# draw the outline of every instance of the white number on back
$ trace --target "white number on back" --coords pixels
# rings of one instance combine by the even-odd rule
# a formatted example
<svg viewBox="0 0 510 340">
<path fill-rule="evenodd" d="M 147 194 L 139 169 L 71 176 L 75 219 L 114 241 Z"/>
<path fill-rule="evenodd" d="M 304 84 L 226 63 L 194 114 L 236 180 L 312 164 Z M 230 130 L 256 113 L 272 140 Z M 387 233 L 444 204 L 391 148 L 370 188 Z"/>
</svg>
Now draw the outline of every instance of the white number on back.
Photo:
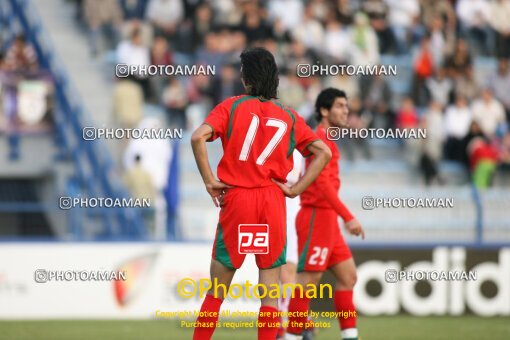
<svg viewBox="0 0 510 340">
<path fill-rule="evenodd" d="M 267 119 L 266 126 L 274 127 L 278 128 L 276 132 L 260 155 L 259 156 L 256 161 L 256 165 L 263 165 L 267 159 L 271 154 L 281 140 L 287 129 L 287 124 L 283 121 L 276 119 Z M 254 140 L 259 126 L 259 117 L 254 114 L 251 122 L 243 144 L 239 158 L 242 162 L 247 160 Z"/>
</svg>

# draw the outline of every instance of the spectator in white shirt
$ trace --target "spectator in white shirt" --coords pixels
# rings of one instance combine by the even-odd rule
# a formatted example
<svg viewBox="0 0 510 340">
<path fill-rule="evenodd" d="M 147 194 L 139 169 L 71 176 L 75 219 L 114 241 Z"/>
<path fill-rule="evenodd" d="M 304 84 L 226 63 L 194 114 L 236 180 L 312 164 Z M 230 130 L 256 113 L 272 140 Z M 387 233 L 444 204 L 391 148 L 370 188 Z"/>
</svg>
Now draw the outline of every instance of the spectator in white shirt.
<svg viewBox="0 0 510 340">
<path fill-rule="evenodd" d="M 453 81 L 446 77 L 446 70 L 443 68 L 439 68 L 436 72 L 435 76 L 430 78 L 426 79 L 426 87 L 430 96 L 431 101 L 433 101 L 441 105 L 443 109 L 449 102 L 451 93 L 453 89 Z"/>
<path fill-rule="evenodd" d="M 431 47 L 434 60 L 434 64 L 436 69 L 440 67 L 444 64 L 445 59 L 445 55 L 453 53 L 454 46 L 455 40 L 455 35 L 453 31 L 445 28 L 445 24 L 444 19 L 440 16 L 434 16 L 430 21 L 429 29 L 431 38 Z"/>
<path fill-rule="evenodd" d="M 456 12 L 459 19 L 465 27 L 470 28 L 478 26 L 482 24 L 486 23 L 489 18 L 490 12 L 490 2 L 485 0 L 458 0 L 456 8 Z"/>
<path fill-rule="evenodd" d="M 443 129 L 444 125 L 444 121 L 442 109 L 443 106 L 439 103 L 432 101 L 424 115 L 420 125 L 427 130 L 427 137 L 421 141 L 422 153 L 420 161 L 420 168 L 424 177 L 426 185 L 430 185 L 436 179 L 441 185 L 443 182 L 438 170 L 438 164 L 442 157 L 442 148 L 444 140 L 444 133 Z"/>
<path fill-rule="evenodd" d="M 313 17 L 312 8 L 309 6 L 304 9 L 302 22 L 292 31 L 292 36 L 296 39 L 302 42 L 306 47 L 315 51 L 320 51 L 323 46 L 324 34 L 324 30 L 322 25 Z"/>
<path fill-rule="evenodd" d="M 491 55 L 493 46 L 493 34 L 489 25 L 491 6 L 490 1 L 484 0 L 458 0 L 456 8 L 457 15 L 461 24 L 461 33 L 467 36 L 472 53 L 475 54 Z"/>
<path fill-rule="evenodd" d="M 408 48 L 408 35 L 413 24 L 420 13 L 420 8 L 418 0 L 385 0 L 386 3 L 389 9 L 389 15 L 388 19 L 391 27 L 397 40 L 398 48 L 399 53 L 406 53 Z"/>
<path fill-rule="evenodd" d="M 326 25 L 326 28 L 324 42 L 324 48 L 327 56 L 331 57 L 337 62 L 341 61 L 345 62 L 351 59 L 350 50 L 352 47 L 352 43 L 351 36 L 333 16 Z"/>
<path fill-rule="evenodd" d="M 280 20 L 282 24 L 284 29 L 290 31 L 297 27 L 297 26 L 301 24 L 303 11 L 303 2 L 299 0 L 274 0 L 269 2 L 268 3 L 268 10 L 270 19 L 274 21 Z"/>
<path fill-rule="evenodd" d="M 143 43 L 140 30 L 136 29 L 132 32 L 130 39 L 122 41 L 117 48 L 117 63 L 128 65 L 128 70 L 132 66 L 136 66 L 139 70 L 144 67 L 148 67 L 150 64 L 150 51 Z M 131 79 L 140 84 L 144 92 L 144 97 L 147 99 L 149 95 L 149 83 L 146 74 L 138 72 L 138 74 L 133 74 L 129 73 L 127 78 Z"/>
<path fill-rule="evenodd" d="M 482 92 L 480 98 L 476 99 L 471 106 L 471 109 L 473 113 L 473 119 L 478 122 L 484 134 L 488 137 L 493 137 L 497 132 L 498 126 L 505 123 L 505 111 L 503 105 L 496 99 L 494 97 L 491 89 L 485 88 Z"/>
<path fill-rule="evenodd" d="M 149 21 L 155 26 L 155 31 L 156 35 L 163 35 L 169 39 L 173 38 L 179 24 L 182 20 L 184 16 L 184 6 L 182 0 L 150 0 L 148 4 L 146 16 Z"/>
<path fill-rule="evenodd" d="M 496 0 L 492 2 L 489 22 L 494 30 L 496 31 L 495 43 L 496 47 L 496 57 L 501 58 L 509 58 L 510 56 L 510 0 Z"/>
<path fill-rule="evenodd" d="M 445 151 L 447 159 L 454 160 L 461 162 L 464 160 L 463 147 L 462 139 L 467 135 L 472 119 L 472 112 L 469 107 L 465 98 L 461 95 L 457 95 L 455 104 L 448 107 L 445 114 L 445 130 L 447 138 Z"/>
<path fill-rule="evenodd" d="M 488 84 L 492 89 L 495 97 L 502 103 L 505 108 L 508 120 L 510 120 L 510 67 L 508 59 L 500 59 L 498 62 L 498 67 L 496 72 L 490 76 L 488 80 Z"/>
<path fill-rule="evenodd" d="M 148 48 L 143 45 L 141 38 L 141 32 L 138 30 L 134 30 L 131 35 L 130 40 L 125 40 L 120 43 L 117 49 L 117 60 L 119 64 L 135 65 L 139 66 L 142 65 L 146 66 L 150 65 L 150 53 Z"/>
</svg>

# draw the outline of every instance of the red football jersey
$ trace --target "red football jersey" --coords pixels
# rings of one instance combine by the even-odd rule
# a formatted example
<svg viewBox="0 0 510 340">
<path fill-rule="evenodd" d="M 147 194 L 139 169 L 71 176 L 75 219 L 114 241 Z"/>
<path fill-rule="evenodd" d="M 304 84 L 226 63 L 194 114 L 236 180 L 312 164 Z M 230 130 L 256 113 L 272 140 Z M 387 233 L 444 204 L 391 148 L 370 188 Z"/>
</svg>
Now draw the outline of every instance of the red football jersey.
<svg viewBox="0 0 510 340">
<path fill-rule="evenodd" d="M 213 136 L 209 141 L 221 138 L 224 153 L 217 170 L 218 177 L 222 182 L 234 186 L 250 188 L 274 185 L 271 178 L 285 183 L 287 175 L 293 167 L 292 150 L 296 149 L 304 156 L 308 156 L 307 146 L 320 138 L 308 127 L 303 119 L 293 110 L 274 101 L 265 100 L 249 95 L 243 95 L 227 99 L 214 108 L 204 122 L 213 128 Z"/>
<path fill-rule="evenodd" d="M 318 137 L 329 147 L 332 153 L 332 158 L 317 178 L 300 196 L 300 201 L 302 206 L 333 209 L 347 222 L 353 219 L 354 217 L 343 203 L 338 197 L 338 192 L 340 188 L 339 166 L 340 152 L 335 142 L 328 139 L 326 130 L 322 125 L 318 125 L 316 132 Z M 306 160 L 306 167 L 308 167 L 313 157 Z"/>
</svg>

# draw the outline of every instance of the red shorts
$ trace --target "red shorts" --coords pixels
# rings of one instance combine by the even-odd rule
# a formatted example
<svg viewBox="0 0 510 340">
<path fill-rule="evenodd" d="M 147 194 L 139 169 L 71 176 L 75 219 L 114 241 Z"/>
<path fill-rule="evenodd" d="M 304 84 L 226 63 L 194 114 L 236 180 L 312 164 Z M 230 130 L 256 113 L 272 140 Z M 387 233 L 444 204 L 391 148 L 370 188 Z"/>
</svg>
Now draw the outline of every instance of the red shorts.
<svg viewBox="0 0 510 340">
<path fill-rule="evenodd" d="M 255 254 L 257 266 L 262 269 L 278 267 L 286 263 L 286 205 L 284 195 L 276 185 L 258 188 L 230 188 L 225 194 L 223 207 L 221 208 L 212 255 L 213 259 L 217 260 L 230 269 L 236 269 L 241 267 L 247 254 Z"/>
<path fill-rule="evenodd" d="M 296 219 L 296 226 L 298 238 L 298 252 L 299 256 L 297 272 L 310 271 L 324 271 L 328 268 L 338 263 L 346 260 L 352 257 L 351 252 L 343 237 L 340 232 L 338 221 L 338 215 L 334 210 L 325 208 L 301 207 Z"/>
</svg>

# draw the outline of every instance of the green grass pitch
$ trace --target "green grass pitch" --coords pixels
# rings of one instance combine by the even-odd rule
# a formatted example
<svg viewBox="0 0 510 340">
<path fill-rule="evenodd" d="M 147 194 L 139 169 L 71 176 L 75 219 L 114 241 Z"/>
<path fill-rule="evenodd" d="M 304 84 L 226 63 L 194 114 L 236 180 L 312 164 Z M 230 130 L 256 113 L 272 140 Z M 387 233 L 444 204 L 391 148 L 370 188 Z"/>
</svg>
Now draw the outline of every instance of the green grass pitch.
<svg viewBox="0 0 510 340">
<path fill-rule="evenodd" d="M 152 339 L 192 339 L 192 329 L 179 328 L 179 321 L 151 320 L 153 321 L 108 320 L 102 321 L 88 320 L 86 321 L 0 321 L 0 339 L 21 340 L 47 339 L 56 340 L 85 339 L 89 340 L 116 339 L 122 340 L 139 339 L 147 340 Z M 458 339 L 466 340 L 474 339 L 510 340 L 510 318 L 484 318 L 472 316 L 452 317 L 413 317 L 409 316 L 369 317 L 359 317 L 360 340 L 420 340 L 443 339 L 447 340 Z M 256 339 L 256 329 L 217 329 L 213 338 L 217 340 L 226 339 Z M 334 321 L 328 320 L 331 324 L 331 329 L 320 328 L 316 340 L 340 339 L 338 324 Z"/>
</svg>

